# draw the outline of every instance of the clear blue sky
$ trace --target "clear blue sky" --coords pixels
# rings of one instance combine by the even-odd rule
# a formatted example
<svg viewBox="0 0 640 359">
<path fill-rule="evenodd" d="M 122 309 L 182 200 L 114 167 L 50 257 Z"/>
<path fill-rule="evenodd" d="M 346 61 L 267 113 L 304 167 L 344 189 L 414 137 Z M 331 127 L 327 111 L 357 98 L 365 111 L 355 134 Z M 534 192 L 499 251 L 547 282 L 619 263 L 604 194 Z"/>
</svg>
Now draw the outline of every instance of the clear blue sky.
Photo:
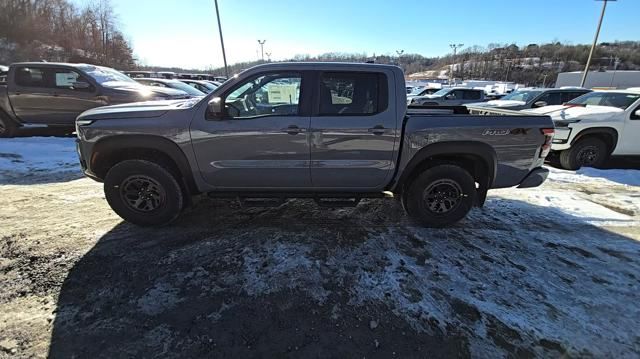
<svg viewBox="0 0 640 359">
<path fill-rule="evenodd" d="M 392 54 L 398 49 L 427 56 L 439 56 L 449 52 L 449 43 L 485 46 L 489 43 L 513 43 L 523 45 L 557 40 L 574 44 L 591 43 L 602 5 L 600 1 L 586 0 L 358 0 L 218 0 L 229 63 L 257 59 L 258 39 L 266 39 L 265 49 L 271 52 L 274 59 L 286 59 L 298 54 L 317 54 L 329 51 Z M 120 25 L 133 44 L 135 55 L 144 63 L 150 65 L 193 67 L 221 66 L 222 61 L 213 0 L 112 0 Z M 619 0 L 608 4 L 600 41 L 628 40 L 640 40 L 640 0 Z M 79 4 L 87 0 L 74 0 Z"/>
</svg>

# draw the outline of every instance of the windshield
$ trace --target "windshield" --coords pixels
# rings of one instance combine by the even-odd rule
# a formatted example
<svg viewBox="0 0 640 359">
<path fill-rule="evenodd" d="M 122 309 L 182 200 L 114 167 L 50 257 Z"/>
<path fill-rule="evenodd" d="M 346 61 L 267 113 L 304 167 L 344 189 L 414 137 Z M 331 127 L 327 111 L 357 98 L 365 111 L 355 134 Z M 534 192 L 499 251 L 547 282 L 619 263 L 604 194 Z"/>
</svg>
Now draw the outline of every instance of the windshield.
<svg viewBox="0 0 640 359">
<path fill-rule="evenodd" d="M 621 93 L 609 92 L 590 92 L 572 100 L 567 104 L 590 105 L 603 106 L 616 107 L 624 110 L 640 98 L 640 94 Z"/>
<path fill-rule="evenodd" d="M 169 87 L 183 91 L 193 96 L 204 96 L 205 94 L 199 90 L 187 84 L 177 80 L 173 81 L 169 81 L 166 83 Z"/>
<path fill-rule="evenodd" d="M 516 91 L 501 98 L 500 100 L 510 100 L 528 102 L 532 100 L 540 94 L 542 93 L 542 91 L 530 90 L 519 90 L 521 91 Z"/>
<path fill-rule="evenodd" d="M 209 82 L 203 81 L 199 83 L 211 91 L 215 90 L 218 86 L 215 85 Z"/>
<path fill-rule="evenodd" d="M 433 95 L 438 96 L 443 96 L 450 92 L 452 90 L 450 89 L 442 89 L 434 93 L 433 94 Z"/>
<path fill-rule="evenodd" d="M 88 65 L 86 66 L 81 66 L 80 69 L 84 71 L 90 77 L 103 86 L 108 87 L 114 87 L 122 84 L 123 82 L 129 84 L 133 84 L 137 85 L 139 84 L 126 75 L 116 70 L 110 68 L 98 66 L 92 66 Z"/>
</svg>

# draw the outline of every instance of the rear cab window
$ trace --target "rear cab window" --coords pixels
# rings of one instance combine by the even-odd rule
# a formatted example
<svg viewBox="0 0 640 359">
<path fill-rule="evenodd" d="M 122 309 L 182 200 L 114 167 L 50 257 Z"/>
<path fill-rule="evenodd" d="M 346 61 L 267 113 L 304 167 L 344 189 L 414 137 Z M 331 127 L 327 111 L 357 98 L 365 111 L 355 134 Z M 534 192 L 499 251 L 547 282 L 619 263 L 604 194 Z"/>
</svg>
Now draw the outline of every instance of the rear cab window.
<svg viewBox="0 0 640 359">
<path fill-rule="evenodd" d="M 324 72 L 320 74 L 318 95 L 319 101 L 318 115 L 323 116 L 343 116 L 372 115 L 380 113 L 386 110 L 388 106 L 388 87 L 387 76 L 383 73 L 355 72 L 343 72 Z"/>
</svg>

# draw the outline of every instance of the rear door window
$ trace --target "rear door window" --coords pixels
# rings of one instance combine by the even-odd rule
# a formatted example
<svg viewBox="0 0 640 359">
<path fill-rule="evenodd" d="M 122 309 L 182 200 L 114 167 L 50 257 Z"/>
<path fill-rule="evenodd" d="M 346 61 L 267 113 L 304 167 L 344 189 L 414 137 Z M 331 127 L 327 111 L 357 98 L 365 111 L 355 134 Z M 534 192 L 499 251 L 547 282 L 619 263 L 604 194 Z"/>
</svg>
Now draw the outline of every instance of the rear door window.
<svg viewBox="0 0 640 359">
<path fill-rule="evenodd" d="M 464 91 L 463 98 L 463 99 L 467 100 L 478 100 L 481 98 L 481 94 L 480 91 Z"/>
<path fill-rule="evenodd" d="M 387 80 L 384 74 L 376 73 L 354 72 L 327 72 L 321 74 L 319 93 L 319 115 L 336 116 L 373 115 L 384 111 L 387 107 Z"/>
<path fill-rule="evenodd" d="M 15 77 L 15 81 L 18 86 L 27 87 L 50 87 L 47 78 L 47 69 L 42 68 L 24 67 L 20 67 L 16 69 Z"/>
<path fill-rule="evenodd" d="M 548 105 L 560 105 L 562 102 L 562 96 L 560 92 L 549 92 L 536 99 L 536 102 L 543 101 Z"/>
</svg>

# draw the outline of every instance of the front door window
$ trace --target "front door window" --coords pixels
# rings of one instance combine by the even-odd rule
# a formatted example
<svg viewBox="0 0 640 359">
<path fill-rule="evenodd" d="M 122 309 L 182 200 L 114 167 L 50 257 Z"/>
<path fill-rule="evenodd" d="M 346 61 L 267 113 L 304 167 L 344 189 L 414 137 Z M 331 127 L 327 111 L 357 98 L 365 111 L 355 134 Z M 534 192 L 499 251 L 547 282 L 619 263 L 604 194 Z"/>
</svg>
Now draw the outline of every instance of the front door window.
<svg viewBox="0 0 640 359">
<path fill-rule="evenodd" d="M 266 116 L 299 116 L 299 103 L 301 91 L 301 84 L 302 80 L 300 74 L 267 74 L 249 81 L 241 85 L 229 94 L 225 100 L 225 108 L 228 116 L 237 120 Z"/>
</svg>

